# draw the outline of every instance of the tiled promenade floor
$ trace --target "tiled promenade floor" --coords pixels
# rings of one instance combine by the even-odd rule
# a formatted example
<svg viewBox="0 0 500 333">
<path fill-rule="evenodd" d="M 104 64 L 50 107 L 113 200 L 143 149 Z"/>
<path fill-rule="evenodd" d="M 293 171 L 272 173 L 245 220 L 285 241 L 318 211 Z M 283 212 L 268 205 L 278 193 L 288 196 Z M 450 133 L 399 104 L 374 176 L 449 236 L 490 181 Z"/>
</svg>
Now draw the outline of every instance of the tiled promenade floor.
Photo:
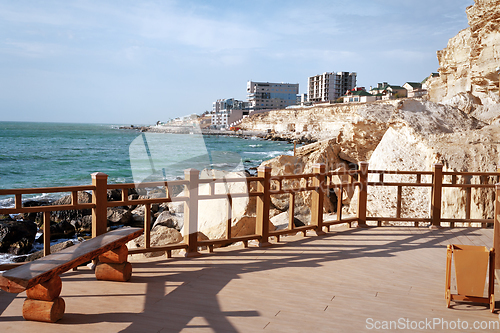
<svg viewBox="0 0 500 333">
<path fill-rule="evenodd" d="M 63 319 L 55 324 L 28 322 L 22 318 L 21 309 L 26 293 L 16 295 L 0 291 L 0 332 L 91 332 L 348 332 L 376 331 L 366 329 L 386 321 L 395 321 L 401 325 L 421 325 L 424 331 L 441 331 L 494 332 L 499 330 L 484 328 L 485 324 L 498 322 L 498 314 L 492 314 L 485 306 L 462 303 L 446 309 L 444 296 L 446 245 L 451 243 L 492 246 L 493 229 L 446 229 L 431 231 L 425 228 L 382 227 L 365 229 L 337 229 L 321 237 L 285 237 L 269 248 L 234 248 L 216 249 L 214 253 L 191 259 L 180 258 L 133 261 L 134 273 L 129 283 L 96 281 L 91 270 L 85 268 L 63 274 L 63 297 L 66 303 L 66 312 Z M 442 330 L 444 324 L 436 323 L 446 320 L 452 329 L 459 319 L 462 329 L 465 321 L 471 328 L 477 321 L 484 329 Z M 426 320 L 438 324 L 424 326 Z M 497 299 L 500 300 L 497 286 Z"/>
</svg>

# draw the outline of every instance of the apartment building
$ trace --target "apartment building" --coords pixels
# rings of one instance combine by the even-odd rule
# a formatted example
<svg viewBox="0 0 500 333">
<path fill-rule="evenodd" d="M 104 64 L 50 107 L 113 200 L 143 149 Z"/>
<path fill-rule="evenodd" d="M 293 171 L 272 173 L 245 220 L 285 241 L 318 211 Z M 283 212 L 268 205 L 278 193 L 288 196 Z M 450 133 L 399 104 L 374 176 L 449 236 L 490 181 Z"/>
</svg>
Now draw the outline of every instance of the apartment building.
<svg viewBox="0 0 500 333">
<path fill-rule="evenodd" d="M 229 125 L 240 120 L 245 116 L 248 115 L 248 109 L 249 103 L 247 102 L 237 100 L 233 98 L 228 99 L 219 99 L 213 103 L 211 117 L 211 123 L 212 127 L 219 128 L 225 128 L 231 126 Z"/>
<path fill-rule="evenodd" d="M 353 72 L 326 72 L 315 76 L 309 77 L 308 82 L 308 100 L 311 102 L 321 102 L 334 101 L 343 96 L 346 92 L 356 88 L 356 79 L 357 73 Z"/>
<path fill-rule="evenodd" d="M 288 106 L 297 104 L 297 96 L 299 92 L 299 84 L 283 83 L 257 82 L 249 81 L 247 83 L 247 89 L 249 108 L 251 112 L 259 110 L 276 109 L 283 109 Z"/>
</svg>

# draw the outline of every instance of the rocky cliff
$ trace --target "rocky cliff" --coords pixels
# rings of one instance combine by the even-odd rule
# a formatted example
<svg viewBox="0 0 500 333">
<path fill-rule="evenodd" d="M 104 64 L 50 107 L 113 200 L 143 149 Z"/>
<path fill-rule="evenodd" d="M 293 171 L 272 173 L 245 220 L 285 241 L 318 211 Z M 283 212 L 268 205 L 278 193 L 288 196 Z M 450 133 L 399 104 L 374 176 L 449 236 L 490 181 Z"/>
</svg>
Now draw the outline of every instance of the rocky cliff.
<svg viewBox="0 0 500 333">
<path fill-rule="evenodd" d="M 278 110 L 247 119 L 242 125 L 249 129 L 269 129 L 279 134 L 300 136 L 309 135 L 320 139 L 325 136 L 330 137 L 317 143 L 299 148 L 295 157 L 291 156 L 282 156 L 263 163 L 273 168 L 273 175 L 311 172 L 313 163 L 326 163 L 327 170 L 354 167 L 361 161 L 369 161 L 370 169 L 389 170 L 431 170 L 433 163 L 444 163 L 444 170 L 457 171 L 496 171 L 498 156 L 497 146 L 500 136 L 497 125 L 490 125 L 453 106 L 436 103 L 419 99 L 403 99 L 393 101 L 354 105 L 339 105 L 289 110 Z M 378 216 L 393 216 L 395 211 L 396 188 L 381 188 L 371 187 L 369 191 L 368 211 Z M 403 216 L 424 217 L 428 212 L 430 193 L 427 189 L 405 188 L 404 193 Z M 453 190 L 443 192 L 444 199 L 443 216 L 447 217 L 465 215 L 465 193 Z M 471 214 L 473 218 L 491 216 L 492 202 L 486 203 L 491 197 L 491 191 L 476 191 L 473 198 L 475 204 Z M 353 213 L 356 209 L 356 202 L 349 199 L 355 198 L 354 193 L 344 193 L 344 205 Z M 325 213 L 332 212 L 335 208 L 335 200 L 330 192 L 330 200 L 325 200 Z M 276 197 L 273 202 L 276 207 L 286 209 L 287 205 L 286 198 Z M 306 205 L 311 201 L 305 194 L 299 203 Z M 487 210 L 482 212 L 486 204 Z"/>
<path fill-rule="evenodd" d="M 500 0 L 475 0 L 475 5 L 471 6 L 466 9 L 469 27 L 461 31 L 454 37 L 450 39 L 446 48 L 437 52 L 440 68 L 438 69 L 440 76 L 428 79 L 430 101 L 448 103 L 466 109 L 480 119 L 490 122 L 494 121 L 500 115 L 499 100 L 499 72 L 497 68 L 500 66 Z"/>
</svg>

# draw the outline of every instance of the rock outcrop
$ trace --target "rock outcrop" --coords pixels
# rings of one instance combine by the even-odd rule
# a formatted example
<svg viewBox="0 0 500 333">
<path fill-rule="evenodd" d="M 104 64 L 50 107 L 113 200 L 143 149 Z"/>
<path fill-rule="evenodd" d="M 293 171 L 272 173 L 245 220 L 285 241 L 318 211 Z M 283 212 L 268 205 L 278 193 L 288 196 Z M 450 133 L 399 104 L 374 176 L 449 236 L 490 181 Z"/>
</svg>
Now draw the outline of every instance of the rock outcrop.
<svg viewBox="0 0 500 333">
<path fill-rule="evenodd" d="M 466 11 L 468 17 L 469 27 L 461 31 L 454 37 L 450 39 L 446 48 L 437 52 L 440 67 L 438 71 L 440 75 L 429 79 L 427 83 L 429 87 L 429 96 L 431 101 L 449 103 L 457 106 L 469 102 L 469 109 L 479 109 L 474 113 L 478 115 L 485 114 L 477 118 L 490 122 L 494 120 L 500 116 L 499 97 L 499 91 L 500 41 L 500 0 L 475 0 L 475 5 L 468 7 Z M 456 95 L 461 95 L 457 100 Z"/>
<path fill-rule="evenodd" d="M 24 221 L 2 220 L 0 223 L 0 253 L 25 254 L 31 250 L 37 231 L 37 225 L 32 221 Z"/>
<path fill-rule="evenodd" d="M 173 228 L 166 227 L 166 226 L 159 225 L 151 230 L 150 237 L 150 245 L 158 247 L 182 242 L 183 238 L 180 232 Z M 144 247 L 144 235 L 142 235 L 130 241 L 126 244 L 128 249 L 140 248 Z M 135 254 L 131 256 L 139 257 L 155 257 L 159 256 L 164 255 L 164 251 L 159 251 L 155 252 L 150 252 L 142 254 Z"/>
</svg>

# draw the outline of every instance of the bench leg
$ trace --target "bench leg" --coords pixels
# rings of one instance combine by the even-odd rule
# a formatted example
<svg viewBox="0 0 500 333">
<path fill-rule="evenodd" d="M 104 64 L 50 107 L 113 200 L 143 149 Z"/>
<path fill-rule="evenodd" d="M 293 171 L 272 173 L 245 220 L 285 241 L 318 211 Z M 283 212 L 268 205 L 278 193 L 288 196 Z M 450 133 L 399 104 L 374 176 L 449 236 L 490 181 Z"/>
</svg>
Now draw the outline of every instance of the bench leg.
<svg viewBox="0 0 500 333">
<path fill-rule="evenodd" d="M 95 275 L 98 280 L 116 281 L 123 282 L 130 280 L 132 271 L 132 266 L 128 261 L 123 263 L 98 263 L 95 270 Z"/>
<path fill-rule="evenodd" d="M 37 321 L 54 323 L 62 318 L 65 310 L 65 303 L 62 298 L 58 297 L 52 301 L 46 301 L 31 299 L 26 299 L 23 305 L 23 316 L 25 320 Z"/>
<path fill-rule="evenodd" d="M 59 297 L 62 287 L 62 282 L 59 276 L 55 276 L 49 280 L 34 286 L 26 291 L 27 297 L 23 305 L 23 317 L 27 320 L 47 322 L 54 323 L 62 318 L 65 310 L 65 303 L 63 299 Z"/>
<path fill-rule="evenodd" d="M 132 266 L 128 261 L 127 263 L 128 251 L 126 245 L 123 245 L 115 249 L 109 251 L 99 256 L 99 262 L 95 269 L 95 274 L 97 279 L 100 280 L 114 281 L 125 282 L 129 280 L 131 276 L 132 270 Z"/>
</svg>

